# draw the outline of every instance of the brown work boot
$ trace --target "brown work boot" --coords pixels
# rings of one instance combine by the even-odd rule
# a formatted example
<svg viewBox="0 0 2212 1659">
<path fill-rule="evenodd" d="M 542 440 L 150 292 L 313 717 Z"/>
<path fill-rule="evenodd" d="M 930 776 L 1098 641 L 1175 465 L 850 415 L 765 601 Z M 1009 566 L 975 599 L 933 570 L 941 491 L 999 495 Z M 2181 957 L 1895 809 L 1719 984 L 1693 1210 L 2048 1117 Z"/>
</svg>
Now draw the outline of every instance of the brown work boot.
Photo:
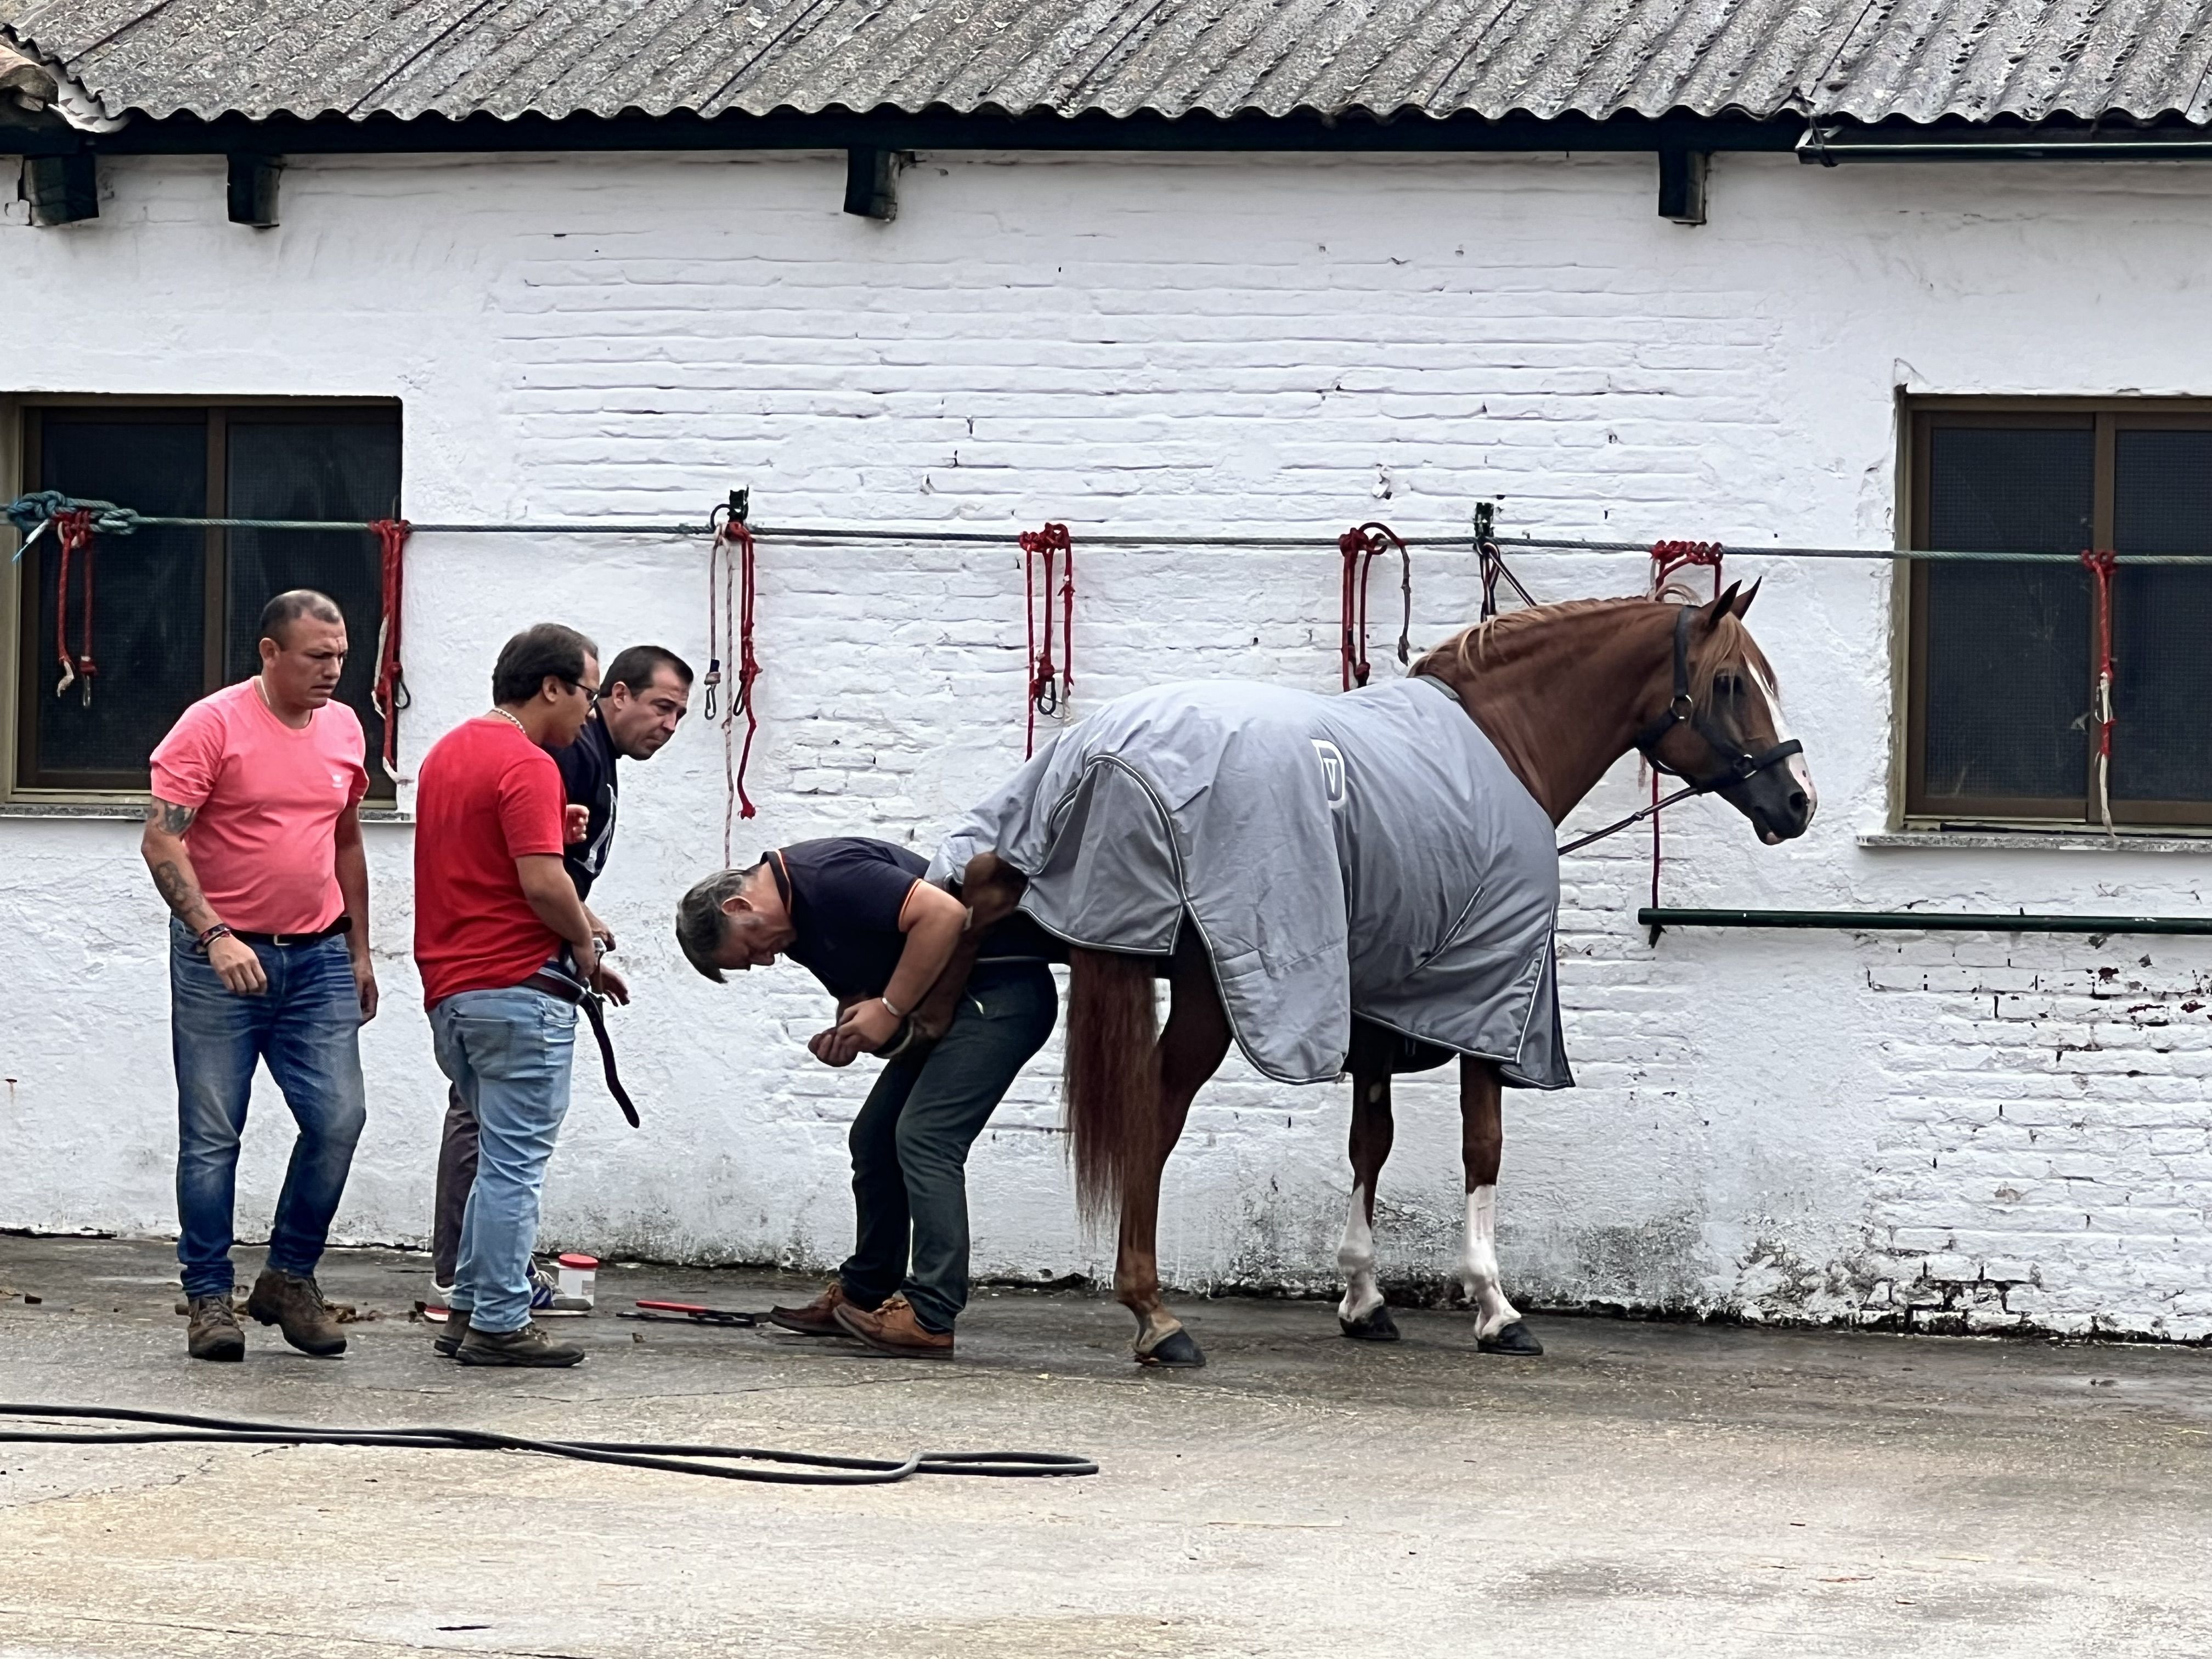
<svg viewBox="0 0 2212 1659">
<path fill-rule="evenodd" d="M 453 1356 L 460 1364 L 471 1366 L 557 1368 L 574 1365 L 586 1357 L 580 1346 L 554 1342 L 536 1322 L 528 1322 L 514 1332 L 494 1333 L 471 1328 Z"/>
<path fill-rule="evenodd" d="M 276 1325 L 288 1343 L 301 1352 L 318 1357 L 332 1357 L 344 1352 L 348 1341 L 324 1300 L 314 1279 L 269 1267 L 258 1277 L 245 1310 L 264 1325 Z"/>
<path fill-rule="evenodd" d="M 835 1280 L 812 1302 L 801 1308 L 773 1307 L 767 1315 L 770 1322 L 780 1328 L 804 1335 L 840 1337 L 848 1334 L 836 1317 L 839 1308 L 853 1305 L 846 1296 L 841 1280 Z"/>
<path fill-rule="evenodd" d="M 837 1307 L 836 1316 L 843 1330 L 877 1352 L 896 1356 L 938 1358 L 952 1358 L 955 1345 L 952 1332 L 935 1333 L 921 1326 L 908 1301 L 902 1295 L 894 1295 L 872 1313 L 847 1302 Z"/>
<path fill-rule="evenodd" d="M 448 1308 L 447 1321 L 440 1334 L 434 1338 L 433 1347 L 437 1353 L 447 1358 L 453 1358 L 471 1333 L 470 1310 Z"/>
<path fill-rule="evenodd" d="M 234 1362 L 242 1360 L 245 1350 L 243 1334 L 232 1304 L 229 1291 L 219 1294 L 193 1297 L 189 1299 L 188 1352 L 191 1358 L 205 1360 Z"/>
</svg>

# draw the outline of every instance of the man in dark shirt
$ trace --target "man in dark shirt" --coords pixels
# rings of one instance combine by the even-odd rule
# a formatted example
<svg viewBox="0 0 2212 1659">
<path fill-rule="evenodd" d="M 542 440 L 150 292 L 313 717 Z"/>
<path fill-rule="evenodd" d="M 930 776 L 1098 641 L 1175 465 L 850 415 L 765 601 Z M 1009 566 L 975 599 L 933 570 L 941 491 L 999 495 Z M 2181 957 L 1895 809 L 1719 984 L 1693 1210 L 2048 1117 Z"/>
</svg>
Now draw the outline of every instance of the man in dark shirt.
<svg viewBox="0 0 2212 1659">
<path fill-rule="evenodd" d="M 562 779 L 566 815 L 564 863 L 603 953 L 615 949 L 614 932 L 588 906 L 591 888 L 603 868 L 615 834 L 618 793 L 616 759 L 648 760 L 670 740 L 688 709 L 693 672 L 681 659 L 662 647 L 643 644 L 623 650 L 606 666 L 599 696 L 574 741 L 550 752 Z M 478 1151 L 478 1124 L 456 1090 L 449 1091 L 434 1200 L 434 1296 L 442 1304 L 450 1293 L 459 1246 L 463 1213 L 474 1178 Z M 555 1280 L 542 1269 L 532 1268 L 532 1308 L 541 1313 L 556 1308 Z M 608 967 L 605 978 L 619 987 L 621 979 Z"/>
<path fill-rule="evenodd" d="M 856 1213 L 856 1248 L 826 1291 L 806 1308 L 774 1310 L 775 1323 L 805 1335 L 853 1335 L 881 1352 L 950 1358 L 955 1323 L 967 1297 L 969 1237 L 963 1170 L 969 1148 L 1021 1067 L 1043 1044 L 1056 1018 L 1057 994 L 1035 929 L 1017 918 L 987 936 L 954 1020 L 934 1046 L 888 1059 L 850 1131 Z M 708 979 L 771 963 L 780 953 L 808 969 L 837 1000 L 837 1022 L 809 1040 L 809 1051 L 825 1064 L 841 1067 L 888 1044 L 950 960 L 967 919 L 960 901 L 921 878 L 927 861 L 910 850 L 876 840 L 836 837 L 771 850 L 751 869 L 722 871 L 694 886 L 679 904 L 676 934 L 689 961 Z"/>
</svg>

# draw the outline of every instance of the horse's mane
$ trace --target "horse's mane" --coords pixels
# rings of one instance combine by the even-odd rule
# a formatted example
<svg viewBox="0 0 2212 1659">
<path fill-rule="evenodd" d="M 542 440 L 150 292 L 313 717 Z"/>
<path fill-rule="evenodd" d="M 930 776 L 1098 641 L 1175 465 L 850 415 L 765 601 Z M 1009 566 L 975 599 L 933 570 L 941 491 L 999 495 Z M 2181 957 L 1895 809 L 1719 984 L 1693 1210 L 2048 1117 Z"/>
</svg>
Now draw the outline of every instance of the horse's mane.
<svg viewBox="0 0 2212 1659">
<path fill-rule="evenodd" d="M 1640 596 L 1565 600 L 1510 611 L 1462 630 L 1413 662 L 1408 673 L 1441 675 L 1455 670 L 1470 678 L 1528 642 L 1524 637 L 1557 623 L 1602 611 L 1617 611 L 1662 603 Z M 1778 693 L 1778 684 L 1771 665 L 1741 620 L 1732 614 L 1723 617 L 1711 639 L 1701 641 L 1692 652 L 1692 694 L 1700 707 L 1710 707 L 1714 676 L 1720 662 L 1739 655 L 1753 664 Z M 1664 602 L 1671 611 L 1679 602 L 1670 595 Z"/>
<path fill-rule="evenodd" d="M 1571 617 L 1645 603 L 1638 599 L 1583 599 L 1551 603 L 1505 612 L 1462 630 L 1418 659 L 1409 669 L 1411 674 L 1436 673 L 1441 669 L 1454 668 L 1469 675 L 1476 674 L 1517 641 L 1517 635 Z"/>
</svg>

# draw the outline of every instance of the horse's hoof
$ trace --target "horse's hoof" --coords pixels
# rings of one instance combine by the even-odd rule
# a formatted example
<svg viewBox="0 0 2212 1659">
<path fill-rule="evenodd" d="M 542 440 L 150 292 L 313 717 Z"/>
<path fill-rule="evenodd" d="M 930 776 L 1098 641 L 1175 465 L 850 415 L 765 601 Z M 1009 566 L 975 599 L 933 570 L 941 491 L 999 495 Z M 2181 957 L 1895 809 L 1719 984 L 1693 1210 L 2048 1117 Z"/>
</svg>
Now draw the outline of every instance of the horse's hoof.
<svg viewBox="0 0 2212 1659">
<path fill-rule="evenodd" d="M 1358 1340 L 1382 1342 L 1394 1342 L 1400 1340 L 1400 1334 L 1386 1304 L 1378 1304 L 1371 1312 L 1357 1321 L 1346 1320 L 1340 1315 L 1339 1321 L 1341 1334 L 1347 1338 Z"/>
<path fill-rule="evenodd" d="M 1500 1329 L 1491 1337 L 1479 1340 L 1478 1348 L 1480 1352 L 1523 1357 L 1540 1356 L 1544 1351 L 1542 1346 L 1523 1322 L 1516 1320 Z"/>
<path fill-rule="evenodd" d="M 1140 1364 L 1155 1367 L 1194 1369 L 1203 1367 L 1206 1363 L 1201 1350 L 1186 1330 L 1178 1329 L 1161 1340 L 1148 1351 L 1138 1352 L 1135 1357 Z"/>
</svg>

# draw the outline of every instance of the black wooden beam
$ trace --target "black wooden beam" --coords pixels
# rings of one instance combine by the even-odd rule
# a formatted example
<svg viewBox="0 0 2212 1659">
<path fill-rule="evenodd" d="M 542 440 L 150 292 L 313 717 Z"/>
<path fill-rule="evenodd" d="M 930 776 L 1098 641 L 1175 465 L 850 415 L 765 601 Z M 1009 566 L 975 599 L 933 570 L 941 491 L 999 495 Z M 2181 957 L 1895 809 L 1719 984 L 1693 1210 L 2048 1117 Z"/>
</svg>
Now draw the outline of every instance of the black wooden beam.
<svg viewBox="0 0 2212 1659">
<path fill-rule="evenodd" d="M 1658 210 L 1660 216 L 1680 224 L 1693 226 L 1706 222 L 1706 187 L 1709 152 L 1663 143 L 1657 151 L 1659 174 Z"/>
<path fill-rule="evenodd" d="M 847 150 L 847 176 L 843 207 L 844 213 L 882 222 L 890 222 L 896 217 L 896 153 L 884 149 L 855 146 Z"/>
<path fill-rule="evenodd" d="M 90 152 L 53 155 L 33 155 L 23 161 L 24 185 L 34 223 L 52 227 L 98 217 L 97 163 Z"/>
<path fill-rule="evenodd" d="M 182 113 L 157 119 L 135 115 L 117 131 L 94 135 L 64 128 L 0 127 L 0 153 L 224 154 L 244 151 L 264 155 L 756 150 L 948 150 L 1309 153 L 1650 152 L 1667 145 L 1706 152 L 1736 149 L 1788 153 L 1805 133 L 1805 121 L 1796 115 L 1773 119 L 1617 117 L 1606 119 L 1404 116 L 1385 120 L 1363 115 L 1130 116 L 893 112 L 660 116 L 423 116 L 417 118 L 273 116 L 259 122 L 233 115 L 209 120 Z"/>
<path fill-rule="evenodd" d="M 258 228 L 273 228 L 277 224 L 278 184 L 283 164 L 282 157 L 234 151 L 228 155 L 228 216 L 231 222 Z"/>
</svg>

